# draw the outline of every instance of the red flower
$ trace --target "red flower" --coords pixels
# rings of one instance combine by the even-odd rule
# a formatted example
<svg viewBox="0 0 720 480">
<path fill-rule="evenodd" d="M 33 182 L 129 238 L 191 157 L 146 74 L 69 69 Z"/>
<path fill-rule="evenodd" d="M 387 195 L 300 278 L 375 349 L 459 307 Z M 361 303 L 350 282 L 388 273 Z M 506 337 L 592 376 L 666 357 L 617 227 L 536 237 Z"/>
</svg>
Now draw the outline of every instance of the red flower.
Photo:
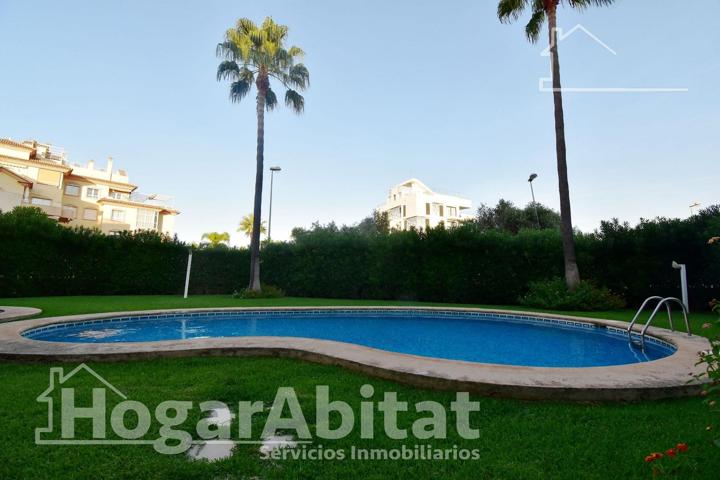
<svg viewBox="0 0 720 480">
<path fill-rule="evenodd" d="M 645 462 L 651 462 L 655 460 L 659 459 L 663 457 L 663 454 L 655 452 L 656 453 L 651 453 L 651 454 L 645 457 Z"/>
<path fill-rule="evenodd" d="M 671 448 L 666 451 L 666 453 L 669 457 L 673 457 L 677 454 L 676 453 L 675 449 Z"/>
<path fill-rule="evenodd" d="M 676 446 L 677 450 L 680 452 L 687 452 L 688 448 L 687 444 L 683 443 L 678 443 Z"/>
<path fill-rule="evenodd" d="M 645 462 L 649 463 L 655 460 L 655 457 L 653 455 L 649 455 L 644 458 Z"/>
</svg>

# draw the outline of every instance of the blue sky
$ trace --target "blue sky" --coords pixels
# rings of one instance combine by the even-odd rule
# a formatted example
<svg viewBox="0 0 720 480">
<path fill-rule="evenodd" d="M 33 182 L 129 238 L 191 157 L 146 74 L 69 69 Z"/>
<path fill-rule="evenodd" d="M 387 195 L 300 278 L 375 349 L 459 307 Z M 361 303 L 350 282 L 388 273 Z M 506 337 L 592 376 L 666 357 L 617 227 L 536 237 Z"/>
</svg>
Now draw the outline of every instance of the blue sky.
<svg viewBox="0 0 720 480">
<path fill-rule="evenodd" d="M 287 238 L 292 227 L 321 222 L 355 223 L 384 201 L 389 186 L 415 176 L 436 190 L 465 195 L 475 203 L 494 203 L 501 197 L 523 204 L 529 201 L 528 174 L 537 171 L 536 196 L 543 203 L 558 208 L 551 95 L 539 92 L 537 79 L 548 75 L 548 59 L 539 55 L 546 43 L 528 44 L 523 35 L 524 22 L 505 26 L 496 21 L 496 1 L 330 1 L 78 1 L 0 1 L 0 52 L 4 67 L 0 79 L 0 136 L 47 141 L 66 148 L 71 162 L 103 161 L 110 154 L 144 192 L 171 194 L 182 213 L 176 221 L 180 238 L 196 242 L 205 231 L 230 231 L 235 244 L 246 242 L 235 231 L 238 220 L 252 210 L 255 142 L 254 98 L 237 105 L 227 101 L 227 85 L 215 81 L 215 45 L 239 16 L 261 21 L 267 14 L 290 27 L 290 40 L 304 49 L 311 78 L 304 115 L 297 116 L 282 108 L 266 116 L 266 163 L 283 166 L 275 184 L 273 238 Z M 720 55 L 719 1 L 693 0 L 693 8 L 678 8 L 678 2 L 650 0 L 618 0 L 616 6 L 577 14 L 564 8 L 558 20 L 566 30 L 580 23 L 618 53 L 615 57 L 581 33 L 568 38 L 559 46 L 563 80 L 566 87 L 685 87 L 688 93 L 566 94 L 565 103 L 570 181 L 574 225 L 592 231 L 602 219 L 614 217 L 633 222 L 644 216 L 687 217 L 690 203 L 719 204 Z"/>
</svg>

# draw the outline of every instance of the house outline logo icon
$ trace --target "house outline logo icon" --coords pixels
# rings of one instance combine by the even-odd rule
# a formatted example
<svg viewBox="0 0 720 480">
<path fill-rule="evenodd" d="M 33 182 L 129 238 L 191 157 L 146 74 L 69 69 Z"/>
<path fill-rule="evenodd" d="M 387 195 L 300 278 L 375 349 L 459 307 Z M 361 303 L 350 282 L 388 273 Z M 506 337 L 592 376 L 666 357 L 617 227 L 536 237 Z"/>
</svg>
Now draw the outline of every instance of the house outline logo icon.
<svg viewBox="0 0 720 480">
<path fill-rule="evenodd" d="M 565 34 L 563 29 L 559 27 L 556 29 L 557 35 L 557 41 L 558 45 L 568 38 L 572 36 L 579 31 L 584 33 L 596 43 L 613 55 L 618 56 L 617 52 L 609 46 L 598 37 L 582 25 L 581 24 L 577 24 Z M 550 57 L 551 53 L 550 52 L 551 46 L 548 46 L 539 54 L 544 57 Z"/>
<path fill-rule="evenodd" d="M 688 92 L 690 88 L 680 87 L 572 87 L 562 86 L 559 90 L 564 93 L 681 93 Z M 614 56 L 618 56 L 617 52 L 588 29 L 581 24 L 577 24 L 566 33 L 559 27 L 555 30 L 557 34 L 557 45 L 579 32 L 583 33 L 595 43 Z M 549 92 L 553 93 L 557 90 L 552 87 L 552 72 L 549 77 L 539 77 L 539 91 L 544 93 Z M 555 45 L 551 45 L 540 51 L 540 56 L 545 57 L 551 57 L 551 48 Z"/>
<path fill-rule="evenodd" d="M 110 443 L 106 440 L 91 440 L 55 439 L 51 440 L 42 438 L 43 434 L 51 434 L 55 432 L 54 427 L 54 399 L 52 395 L 54 391 L 81 371 L 87 372 L 95 378 L 107 388 L 124 400 L 127 400 L 127 396 L 87 365 L 82 363 L 65 375 L 63 367 L 54 367 L 50 368 L 49 381 L 48 388 L 37 397 L 36 401 L 40 403 L 47 403 L 48 411 L 48 427 L 39 427 L 35 429 L 35 443 L 39 445 L 44 444 L 95 444 Z"/>
</svg>

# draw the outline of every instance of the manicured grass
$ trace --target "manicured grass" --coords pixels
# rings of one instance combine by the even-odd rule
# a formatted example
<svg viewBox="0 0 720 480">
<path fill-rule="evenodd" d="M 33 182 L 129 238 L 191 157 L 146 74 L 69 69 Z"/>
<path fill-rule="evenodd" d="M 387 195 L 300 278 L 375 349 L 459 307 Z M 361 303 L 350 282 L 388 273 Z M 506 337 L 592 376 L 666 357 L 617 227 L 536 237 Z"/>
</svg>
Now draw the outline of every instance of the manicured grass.
<svg viewBox="0 0 720 480">
<path fill-rule="evenodd" d="M 35 446 L 33 429 L 47 425 L 47 406 L 35 401 L 48 385 L 49 364 L 0 363 L 0 410 L 5 414 L 0 425 L 0 478 L 144 478 L 173 479 L 388 478 L 599 479 L 652 478 L 650 468 L 642 459 L 650 452 L 663 451 L 681 441 L 688 444 L 687 462 L 671 478 L 715 479 L 720 468 L 720 450 L 713 446 L 705 429 L 711 414 L 706 406 L 697 398 L 629 404 L 576 404 L 556 402 L 528 402 L 477 397 L 482 409 L 471 418 L 472 426 L 480 429 L 480 439 L 464 440 L 450 427 L 447 440 L 391 440 L 383 434 L 381 413 L 375 413 L 375 440 L 360 440 L 357 427 L 349 437 L 341 440 L 315 440 L 313 444 L 327 449 L 374 448 L 395 448 L 425 444 L 438 448 L 460 448 L 479 449 L 480 459 L 463 461 L 360 461 L 262 460 L 255 445 L 240 445 L 232 458 L 214 463 L 188 461 L 184 455 L 161 455 L 150 446 Z M 360 386 L 369 382 L 376 388 L 372 401 L 381 401 L 383 392 L 398 392 L 399 399 L 411 403 L 432 399 L 448 407 L 455 394 L 417 389 L 347 371 L 341 368 L 285 359 L 259 358 L 188 358 L 89 364 L 130 399 L 144 402 L 151 410 L 163 400 L 191 400 L 195 406 L 185 426 L 189 431 L 199 417 L 198 402 L 209 400 L 225 401 L 235 411 L 239 400 L 271 402 L 278 387 L 291 386 L 296 390 L 305 416 L 314 432 L 315 385 L 329 385 L 331 400 L 342 399 L 359 411 Z M 1 299 L 0 305 L 22 305 L 42 307 L 46 315 L 159 308 L 288 305 L 397 305 L 409 303 L 307 299 L 237 300 L 223 296 L 202 296 L 185 300 L 175 297 L 92 297 Z M 81 376 L 73 386 L 86 388 L 77 405 L 89 405 L 89 388 L 98 386 L 91 376 Z M 400 414 L 400 427 L 409 427 L 414 420 L 426 415 L 411 412 Z M 594 316 L 627 320 L 633 312 L 603 312 Z M 91 422 L 79 420 L 79 431 L 89 439 Z M 255 439 L 258 435 L 267 411 L 253 421 Z M 693 326 L 711 320 L 713 316 L 693 314 Z M 449 424 L 455 423 L 450 413 Z"/>
<path fill-rule="evenodd" d="M 481 459 L 473 461 L 262 461 L 256 446 L 239 446 L 232 458 L 215 463 L 191 462 L 183 455 L 164 455 L 155 452 L 151 446 L 36 446 L 33 442 L 33 429 L 47 424 L 47 408 L 34 400 L 47 386 L 49 365 L 2 364 L 3 393 L 0 397 L 0 410 L 6 414 L 0 425 L 0 478 L 71 479 L 87 478 L 230 479 L 251 478 L 273 479 L 288 478 L 398 478 L 586 479 L 623 479 L 652 477 L 642 457 L 653 451 L 663 451 L 681 441 L 689 444 L 688 463 L 678 474 L 678 478 L 716 479 L 720 466 L 720 455 L 704 430 L 710 414 L 699 398 L 626 405 L 567 404 L 552 402 L 527 402 L 476 397 L 482 409 L 472 417 L 472 426 L 481 429 L 479 440 L 463 440 L 450 428 L 447 440 L 390 440 L 381 433 L 372 441 L 361 440 L 357 432 L 342 441 L 316 440 L 313 445 L 348 450 L 353 444 L 361 448 L 398 448 L 402 445 L 429 444 L 436 448 L 478 448 Z M 193 419 L 187 425 L 194 425 L 199 415 L 198 402 L 213 399 L 237 405 L 240 400 L 262 400 L 270 404 L 279 386 L 294 386 L 309 424 L 314 422 L 315 384 L 329 385 L 331 398 L 345 400 L 358 410 L 360 385 L 373 384 L 377 402 L 385 391 L 397 391 L 400 399 L 411 403 L 432 399 L 448 407 L 453 394 L 421 390 L 349 372 L 341 368 L 282 359 L 210 358 L 179 359 L 91 364 L 94 369 L 131 399 L 141 401 L 151 409 L 167 399 L 194 401 Z M 98 386 L 92 377 L 82 376 L 74 386 L 90 388 Z M 408 427 L 418 414 L 401 415 L 400 427 Z M 89 421 L 80 421 L 78 431 L 90 437 Z M 383 432 L 380 413 L 375 418 L 375 432 Z M 90 405 L 89 393 L 76 402 L 80 405 Z M 263 421 L 255 421 L 255 436 Z"/>
</svg>

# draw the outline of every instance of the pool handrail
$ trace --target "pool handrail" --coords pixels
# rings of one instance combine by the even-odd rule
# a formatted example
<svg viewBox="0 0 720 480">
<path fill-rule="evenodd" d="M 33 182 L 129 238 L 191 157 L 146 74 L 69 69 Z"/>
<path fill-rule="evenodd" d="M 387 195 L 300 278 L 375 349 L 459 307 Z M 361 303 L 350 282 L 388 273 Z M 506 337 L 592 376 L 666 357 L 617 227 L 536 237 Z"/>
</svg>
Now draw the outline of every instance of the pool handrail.
<svg viewBox="0 0 720 480">
<path fill-rule="evenodd" d="M 681 307 L 688 336 L 692 336 L 691 330 L 687 315 L 687 309 L 684 303 L 676 297 L 669 297 L 651 296 L 646 299 L 636 313 L 627 329 L 628 337 L 631 344 L 636 344 L 632 338 L 632 329 L 640 314 L 644 309 L 648 302 L 655 300 L 660 300 L 640 332 L 640 340 L 639 345 L 644 351 L 645 345 L 645 336 L 653 319 L 663 305 L 665 305 L 668 314 L 668 318 L 671 331 L 674 331 L 670 303 L 677 303 Z"/>
</svg>

